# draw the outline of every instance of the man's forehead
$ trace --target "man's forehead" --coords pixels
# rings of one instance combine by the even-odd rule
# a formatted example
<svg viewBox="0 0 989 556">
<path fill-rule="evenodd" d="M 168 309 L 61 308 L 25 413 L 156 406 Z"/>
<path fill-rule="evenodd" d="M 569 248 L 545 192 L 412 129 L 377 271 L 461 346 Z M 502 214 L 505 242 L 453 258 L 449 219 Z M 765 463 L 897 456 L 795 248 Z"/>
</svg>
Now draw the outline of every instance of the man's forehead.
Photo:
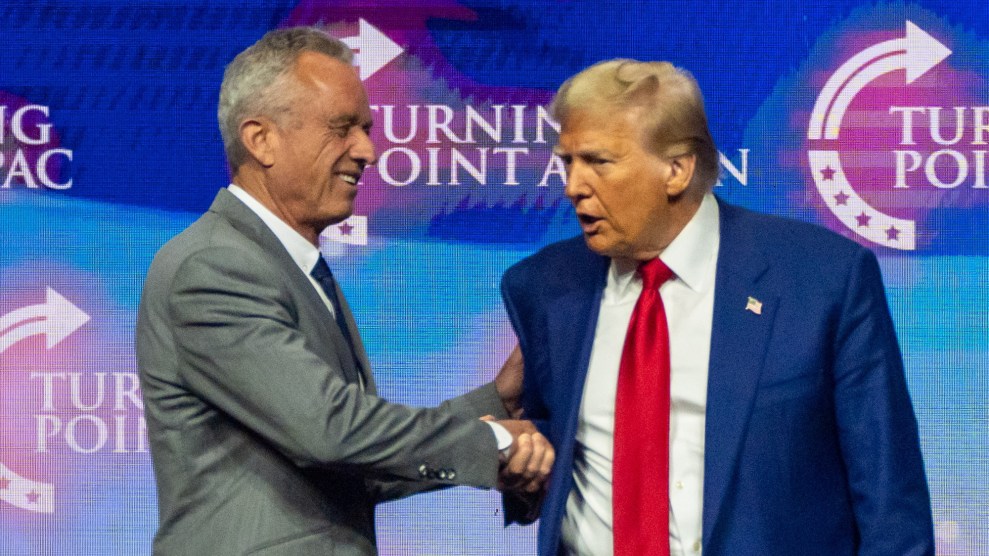
<svg viewBox="0 0 989 556">
<path fill-rule="evenodd" d="M 318 89 L 330 89 L 354 87 L 362 87 L 354 66 L 319 52 L 311 51 L 306 51 L 299 54 L 292 69 L 295 78 L 304 85 Z"/>
<path fill-rule="evenodd" d="M 330 108 L 333 114 L 328 117 L 338 123 L 345 123 L 349 120 L 362 125 L 372 119 L 367 93 L 357 73 L 357 68 L 345 62 L 318 52 L 307 51 L 300 54 L 293 69 L 295 79 L 303 88 L 314 102 L 318 99 L 329 99 L 331 103 L 321 105 Z"/>
<path fill-rule="evenodd" d="M 611 150 L 617 147 L 619 143 L 638 138 L 640 129 L 637 123 L 623 113 L 598 114 L 581 117 L 576 114 L 570 116 L 561 124 L 561 130 L 555 151 L 578 152 L 590 152 Z"/>
</svg>

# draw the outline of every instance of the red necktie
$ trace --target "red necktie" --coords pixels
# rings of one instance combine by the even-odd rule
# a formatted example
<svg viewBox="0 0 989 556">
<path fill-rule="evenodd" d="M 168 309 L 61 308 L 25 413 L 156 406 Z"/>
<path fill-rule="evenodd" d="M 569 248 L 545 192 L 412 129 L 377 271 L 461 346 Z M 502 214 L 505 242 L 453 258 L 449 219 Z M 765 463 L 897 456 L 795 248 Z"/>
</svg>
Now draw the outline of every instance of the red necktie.
<svg viewBox="0 0 989 556">
<path fill-rule="evenodd" d="M 613 528 L 615 556 L 669 556 L 669 495 L 668 491 L 670 387 L 670 365 L 669 334 L 665 311 L 658 288 L 674 274 L 659 258 L 641 264 L 638 270 L 643 280 L 643 289 L 633 311 L 620 363 L 615 410 L 613 477 Z"/>
</svg>

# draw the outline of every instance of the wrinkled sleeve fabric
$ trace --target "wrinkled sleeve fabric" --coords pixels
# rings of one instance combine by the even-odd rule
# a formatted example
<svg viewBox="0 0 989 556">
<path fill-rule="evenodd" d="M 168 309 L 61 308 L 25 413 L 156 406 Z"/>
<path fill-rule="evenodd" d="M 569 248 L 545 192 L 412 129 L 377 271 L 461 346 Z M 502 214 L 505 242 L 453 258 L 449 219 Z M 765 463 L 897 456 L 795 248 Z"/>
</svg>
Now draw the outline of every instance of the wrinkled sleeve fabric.
<svg viewBox="0 0 989 556">
<path fill-rule="evenodd" d="M 311 336 L 299 329 L 297 308 L 279 269 L 258 254 L 228 246 L 211 246 L 193 253 L 182 262 L 169 288 L 168 309 L 181 366 L 178 373 L 188 390 L 233 417 L 300 467 L 336 467 L 388 479 L 421 480 L 421 466 L 458 470 L 451 483 L 493 488 L 497 477 L 497 449 L 490 428 L 470 415 L 486 409 L 491 393 L 472 394 L 434 409 L 419 409 L 391 403 L 362 391 L 358 385 L 346 383 L 336 362 L 322 359 L 313 352 Z"/>
<path fill-rule="evenodd" d="M 871 251 L 861 249 L 850 270 L 842 310 L 838 325 L 834 357 L 835 407 L 840 444 L 853 500 L 853 508 L 860 536 L 858 554 L 863 555 L 933 555 L 935 550 L 930 501 L 918 436 L 918 428 L 908 392 L 902 360 L 886 299 L 879 266 Z"/>
<path fill-rule="evenodd" d="M 531 285 L 527 287 L 522 267 L 516 266 L 507 271 L 503 277 L 501 287 L 503 301 L 510 320 L 516 333 L 525 361 L 524 385 L 521 402 L 524 411 L 523 418 L 532 420 L 543 435 L 556 445 L 549 429 L 549 414 L 539 395 L 537 376 L 544 372 L 542 366 L 545 360 L 545 355 L 540 348 L 546 348 L 538 336 L 539 332 L 531 329 L 532 322 L 539 320 L 525 304 L 526 294 L 532 295 Z M 506 492 L 503 496 L 503 505 L 506 525 L 513 523 L 531 524 L 539 518 L 544 493 L 534 494 Z"/>
</svg>

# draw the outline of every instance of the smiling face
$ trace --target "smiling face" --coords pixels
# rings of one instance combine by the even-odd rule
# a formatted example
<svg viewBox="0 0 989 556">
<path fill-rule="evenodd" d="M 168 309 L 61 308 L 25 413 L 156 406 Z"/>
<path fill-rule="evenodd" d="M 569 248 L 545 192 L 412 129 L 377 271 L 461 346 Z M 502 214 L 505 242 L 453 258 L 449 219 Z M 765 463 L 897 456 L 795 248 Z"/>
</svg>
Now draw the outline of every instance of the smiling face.
<svg viewBox="0 0 989 556">
<path fill-rule="evenodd" d="M 259 165 L 237 182 L 294 229 L 316 245 L 322 229 L 350 217 L 357 192 L 357 183 L 365 166 L 375 161 L 374 147 L 370 140 L 371 114 L 366 93 L 352 65 L 316 52 L 304 52 L 299 57 L 281 89 L 290 110 L 278 118 L 262 117 L 246 120 L 241 127 L 241 138 Z"/>
<path fill-rule="evenodd" d="M 556 153 L 564 162 L 567 172 L 566 194 L 574 206 L 587 244 L 592 251 L 609 257 L 642 260 L 654 258 L 671 242 L 687 223 L 699 206 L 698 196 L 684 194 L 693 173 L 696 156 L 690 155 L 668 158 L 661 157 L 645 147 L 636 110 L 614 111 L 601 110 L 575 110 L 563 120 Z"/>
</svg>

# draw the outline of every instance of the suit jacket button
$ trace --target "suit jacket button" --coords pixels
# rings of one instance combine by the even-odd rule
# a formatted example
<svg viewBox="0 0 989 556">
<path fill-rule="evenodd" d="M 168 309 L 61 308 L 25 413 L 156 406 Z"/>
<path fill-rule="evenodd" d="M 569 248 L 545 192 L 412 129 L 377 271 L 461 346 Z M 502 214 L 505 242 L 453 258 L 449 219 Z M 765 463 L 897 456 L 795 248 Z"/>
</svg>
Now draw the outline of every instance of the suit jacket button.
<svg viewBox="0 0 989 556">
<path fill-rule="evenodd" d="M 446 480 L 448 478 L 447 475 L 447 471 L 444 469 L 440 469 L 437 473 L 437 477 L 442 480 Z"/>
<path fill-rule="evenodd" d="M 427 477 L 428 470 L 427 466 L 424 464 L 419 466 L 418 470 L 419 474 L 420 477 L 423 478 Z"/>
<path fill-rule="evenodd" d="M 455 470 L 451 469 L 447 471 L 447 478 L 452 481 L 456 478 L 456 474 Z"/>
</svg>

